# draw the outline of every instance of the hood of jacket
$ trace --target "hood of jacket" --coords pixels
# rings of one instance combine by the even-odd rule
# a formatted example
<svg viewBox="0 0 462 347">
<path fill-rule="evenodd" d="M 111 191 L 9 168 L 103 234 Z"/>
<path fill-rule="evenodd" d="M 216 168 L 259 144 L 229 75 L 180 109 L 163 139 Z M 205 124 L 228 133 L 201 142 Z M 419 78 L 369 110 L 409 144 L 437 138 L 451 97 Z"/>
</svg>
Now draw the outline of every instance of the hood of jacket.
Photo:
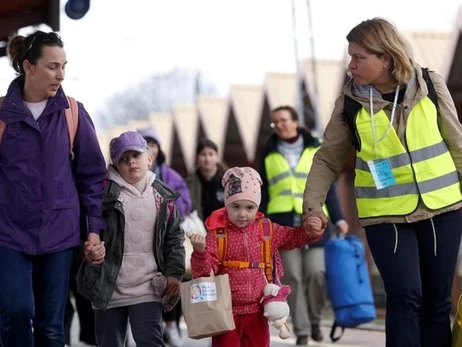
<svg viewBox="0 0 462 347">
<path fill-rule="evenodd" d="M 236 229 L 245 229 L 245 226 L 244 228 L 240 228 L 230 221 L 230 220 L 227 214 L 226 208 L 224 207 L 213 212 L 210 216 L 206 221 L 205 224 L 208 230 L 223 229 L 221 228 L 228 227 L 232 227 Z M 256 221 L 264 217 L 264 214 L 258 211 L 255 218 L 255 222 Z"/>
<path fill-rule="evenodd" d="M 131 184 L 124 180 L 123 178 L 117 170 L 114 165 L 110 164 L 108 167 L 106 178 L 113 181 L 119 185 L 123 189 L 124 193 L 130 194 L 134 197 L 138 197 L 142 196 L 144 192 L 142 193 Z M 151 186 L 152 186 L 155 180 L 156 176 L 153 172 L 148 170 L 146 176 L 146 189 Z"/>
</svg>

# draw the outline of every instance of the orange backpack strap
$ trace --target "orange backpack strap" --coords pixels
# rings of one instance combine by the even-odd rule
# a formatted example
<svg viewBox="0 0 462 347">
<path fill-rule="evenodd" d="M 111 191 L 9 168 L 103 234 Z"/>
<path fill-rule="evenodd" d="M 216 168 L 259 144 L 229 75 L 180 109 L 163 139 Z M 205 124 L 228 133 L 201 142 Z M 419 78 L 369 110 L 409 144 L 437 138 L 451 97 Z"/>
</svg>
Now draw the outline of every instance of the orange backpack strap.
<svg viewBox="0 0 462 347">
<path fill-rule="evenodd" d="M 6 128 L 6 123 L 5 123 L 2 121 L 0 121 L 0 143 L 1 145 L 2 138 Z M 0 110 L 3 102 L 4 98 L 5 97 L 0 97 Z"/>
<path fill-rule="evenodd" d="M 273 266 L 271 250 L 272 222 L 268 219 L 264 218 L 259 221 L 261 240 L 262 238 L 261 247 L 261 262 L 237 261 L 225 261 L 228 245 L 228 238 L 227 229 L 217 229 L 214 231 L 218 249 L 218 258 L 220 265 L 225 267 L 248 268 L 257 268 L 264 269 L 268 282 L 272 283 L 273 279 Z"/>
<path fill-rule="evenodd" d="M 214 230 L 215 236 L 217 240 L 218 252 L 218 259 L 220 263 L 221 264 L 222 264 L 225 258 L 227 250 L 228 245 L 227 234 L 227 229 L 225 228 L 223 229 L 218 229 Z"/>
<path fill-rule="evenodd" d="M 267 218 L 263 218 L 259 221 L 260 225 L 260 229 L 263 240 L 261 247 L 261 259 L 264 264 L 265 274 L 267 279 L 269 283 L 273 283 L 274 278 L 273 277 L 273 262 L 271 250 L 272 226 L 272 222 Z"/>
<path fill-rule="evenodd" d="M 78 106 L 77 102 L 74 98 L 70 97 L 67 97 L 68 102 L 70 107 L 65 109 L 65 116 L 68 128 L 69 137 L 70 143 L 70 150 L 71 158 L 74 159 L 73 146 L 78 127 L 79 117 Z"/>
</svg>

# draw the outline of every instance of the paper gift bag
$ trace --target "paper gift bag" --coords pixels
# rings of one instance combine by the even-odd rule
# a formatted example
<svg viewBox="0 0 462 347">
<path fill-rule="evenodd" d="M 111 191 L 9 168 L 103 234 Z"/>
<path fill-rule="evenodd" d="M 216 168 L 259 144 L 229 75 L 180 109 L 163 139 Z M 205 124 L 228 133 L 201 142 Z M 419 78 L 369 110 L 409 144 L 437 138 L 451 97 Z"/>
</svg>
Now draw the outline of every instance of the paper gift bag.
<svg viewBox="0 0 462 347">
<path fill-rule="evenodd" d="M 196 339 L 200 339 L 222 334 L 235 329 L 234 319 L 232 309 L 231 293 L 228 274 L 215 276 L 212 273 L 210 277 L 205 277 L 197 278 L 187 282 L 181 283 L 181 304 L 189 338 Z"/>
<path fill-rule="evenodd" d="M 454 322 L 452 334 L 452 347 L 462 347 L 462 308 L 461 304 L 462 296 L 461 294 L 458 301 L 457 310 Z"/>
</svg>

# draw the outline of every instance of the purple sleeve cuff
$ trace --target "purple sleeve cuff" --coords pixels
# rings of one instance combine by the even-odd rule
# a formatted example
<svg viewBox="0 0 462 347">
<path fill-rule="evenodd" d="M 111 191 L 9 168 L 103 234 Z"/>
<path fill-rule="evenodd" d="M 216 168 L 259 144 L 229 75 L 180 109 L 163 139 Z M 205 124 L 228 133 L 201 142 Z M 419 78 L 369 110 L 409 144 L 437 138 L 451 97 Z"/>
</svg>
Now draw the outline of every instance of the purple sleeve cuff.
<svg viewBox="0 0 462 347">
<path fill-rule="evenodd" d="M 90 217 L 92 216 L 88 217 L 89 232 L 100 234 L 100 230 L 105 230 L 106 228 L 106 220 L 100 217 Z"/>
</svg>

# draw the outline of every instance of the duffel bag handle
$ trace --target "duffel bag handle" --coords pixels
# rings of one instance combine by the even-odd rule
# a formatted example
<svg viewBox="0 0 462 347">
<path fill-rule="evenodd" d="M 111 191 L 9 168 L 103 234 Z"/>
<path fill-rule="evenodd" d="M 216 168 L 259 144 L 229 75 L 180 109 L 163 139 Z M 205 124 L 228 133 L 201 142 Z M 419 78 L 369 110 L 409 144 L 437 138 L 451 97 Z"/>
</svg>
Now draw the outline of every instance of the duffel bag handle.
<svg viewBox="0 0 462 347">
<path fill-rule="evenodd" d="M 335 343 L 336 342 L 343 336 L 345 329 L 345 327 L 338 326 L 336 321 L 334 321 L 334 323 L 331 329 L 330 335 L 331 341 Z M 335 331 L 338 329 L 336 328 L 341 328 L 341 332 L 339 336 L 337 337 L 335 337 Z"/>
</svg>

